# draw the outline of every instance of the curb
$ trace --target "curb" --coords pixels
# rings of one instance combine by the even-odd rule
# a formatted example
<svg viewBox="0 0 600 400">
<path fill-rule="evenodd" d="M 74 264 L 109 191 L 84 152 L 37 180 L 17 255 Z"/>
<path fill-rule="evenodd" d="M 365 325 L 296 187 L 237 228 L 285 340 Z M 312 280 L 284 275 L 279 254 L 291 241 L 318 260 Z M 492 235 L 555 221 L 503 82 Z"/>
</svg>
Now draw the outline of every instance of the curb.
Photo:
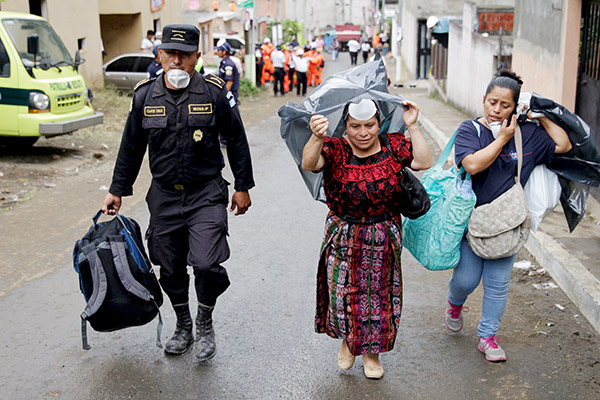
<svg viewBox="0 0 600 400">
<path fill-rule="evenodd" d="M 525 247 L 536 259 L 540 264 L 552 277 L 588 320 L 595 330 L 600 334 L 600 281 L 585 268 L 582 263 L 569 253 L 564 246 L 542 231 L 531 232 L 527 241 Z"/>
<path fill-rule="evenodd" d="M 429 119 L 421 113 L 418 120 L 423 128 L 432 138 L 436 143 L 441 150 L 443 150 L 448 142 L 449 138 Z"/>
</svg>

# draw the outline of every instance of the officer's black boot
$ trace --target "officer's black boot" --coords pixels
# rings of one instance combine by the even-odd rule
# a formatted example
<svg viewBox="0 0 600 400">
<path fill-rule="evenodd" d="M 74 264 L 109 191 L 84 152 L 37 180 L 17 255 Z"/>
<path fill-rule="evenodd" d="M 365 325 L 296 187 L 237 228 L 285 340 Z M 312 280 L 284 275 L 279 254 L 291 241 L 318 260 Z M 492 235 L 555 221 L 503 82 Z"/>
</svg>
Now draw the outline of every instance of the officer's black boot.
<svg viewBox="0 0 600 400">
<path fill-rule="evenodd" d="M 164 350 L 166 354 L 177 355 L 185 353 L 187 349 L 191 346 L 194 341 L 192 330 L 193 330 L 193 324 L 188 304 L 173 306 L 177 317 L 177 322 L 175 331 L 171 339 L 167 342 Z"/>
<path fill-rule="evenodd" d="M 199 303 L 198 308 L 198 312 L 196 320 L 196 339 L 198 342 L 198 346 L 200 350 L 196 356 L 198 362 L 203 362 L 212 359 L 216 353 L 216 347 L 215 336 L 212 321 L 212 313 L 214 306 L 210 307 Z"/>
</svg>

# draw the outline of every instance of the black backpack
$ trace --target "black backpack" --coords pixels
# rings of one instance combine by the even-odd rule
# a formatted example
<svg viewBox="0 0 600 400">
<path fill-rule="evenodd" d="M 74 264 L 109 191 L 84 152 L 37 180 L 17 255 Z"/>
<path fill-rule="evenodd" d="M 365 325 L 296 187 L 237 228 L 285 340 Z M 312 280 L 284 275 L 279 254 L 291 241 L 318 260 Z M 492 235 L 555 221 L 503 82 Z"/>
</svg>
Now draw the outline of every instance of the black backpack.
<svg viewBox="0 0 600 400">
<path fill-rule="evenodd" d="M 100 210 L 93 218 L 93 224 L 83 238 L 76 242 L 73 254 L 75 272 L 79 274 L 80 288 L 87 303 L 85 310 L 81 315 L 82 347 L 88 351 L 86 320 L 95 331 L 106 332 L 147 324 L 158 315 L 159 319 L 157 330 L 157 346 L 162 347 L 160 340 L 162 321 L 159 308 L 163 302 L 162 292 L 145 251 L 139 224 L 132 219 L 118 214 L 109 222 L 97 223 L 102 211 Z"/>
</svg>

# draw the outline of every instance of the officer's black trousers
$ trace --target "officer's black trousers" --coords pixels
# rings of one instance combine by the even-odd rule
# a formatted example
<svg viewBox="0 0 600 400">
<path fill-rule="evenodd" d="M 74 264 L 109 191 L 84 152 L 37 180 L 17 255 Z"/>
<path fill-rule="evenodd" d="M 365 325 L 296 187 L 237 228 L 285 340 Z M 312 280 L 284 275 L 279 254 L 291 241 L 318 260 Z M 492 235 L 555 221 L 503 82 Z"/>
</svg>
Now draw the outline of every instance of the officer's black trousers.
<svg viewBox="0 0 600 400">
<path fill-rule="evenodd" d="M 289 91 L 291 92 L 293 90 L 294 86 L 294 80 L 295 68 L 289 68 L 288 73 L 288 77 L 290 81 Z"/>
<path fill-rule="evenodd" d="M 279 88 L 279 92 L 283 95 L 285 95 L 284 88 L 284 80 L 285 72 L 283 68 L 279 68 L 277 66 L 274 70 L 274 94 L 276 95 L 278 92 L 278 86 Z"/>
<path fill-rule="evenodd" d="M 218 296 L 224 292 L 230 284 L 226 270 L 220 264 L 229 258 L 230 253 L 226 238 L 227 232 L 227 223 L 228 183 L 219 176 L 194 189 L 176 190 L 173 185 L 166 185 L 153 181 L 146 198 L 150 212 L 150 223 L 147 234 L 150 258 L 153 264 L 160 266 L 160 284 L 174 305 L 188 303 L 189 279 L 187 265 L 193 266 L 197 298 L 200 303 L 210 306 L 215 304 Z"/>
<path fill-rule="evenodd" d="M 297 95 L 300 95 L 305 96 L 307 91 L 307 77 L 306 72 L 302 72 L 296 71 L 297 79 Z"/>
</svg>

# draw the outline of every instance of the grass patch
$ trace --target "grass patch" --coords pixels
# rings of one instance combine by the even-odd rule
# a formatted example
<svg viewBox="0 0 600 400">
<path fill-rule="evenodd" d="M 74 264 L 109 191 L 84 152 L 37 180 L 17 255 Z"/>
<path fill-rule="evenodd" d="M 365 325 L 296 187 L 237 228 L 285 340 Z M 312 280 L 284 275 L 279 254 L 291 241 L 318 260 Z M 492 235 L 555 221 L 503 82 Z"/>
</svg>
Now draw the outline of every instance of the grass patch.
<svg viewBox="0 0 600 400">
<path fill-rule="evenodd" d="M 252 97 L 257 95 L 264 91 L 264 88 L 260 88 L 255 86 L 253 88 L 251 80 L 246 79 L 244 79 L 240 81 L 240 86 L 238 92 L 240 97 Z"/>
</svg>

